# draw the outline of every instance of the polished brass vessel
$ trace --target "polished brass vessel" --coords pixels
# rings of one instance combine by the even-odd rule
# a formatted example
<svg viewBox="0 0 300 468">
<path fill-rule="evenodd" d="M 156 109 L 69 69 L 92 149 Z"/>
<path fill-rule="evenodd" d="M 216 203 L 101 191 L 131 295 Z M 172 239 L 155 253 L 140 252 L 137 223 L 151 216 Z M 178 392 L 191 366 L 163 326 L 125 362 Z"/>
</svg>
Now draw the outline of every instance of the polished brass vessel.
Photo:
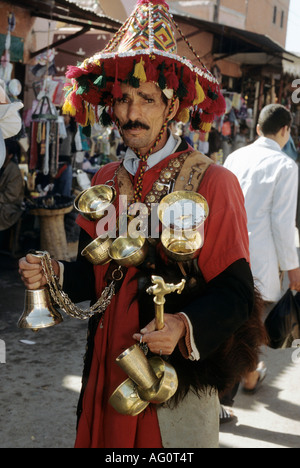
<svg viewBox="0 0 300 468">
<path fill-rule="evenodd" d="M 109 255 L 111 259 L 115 261 L 118 265 L 123 266 L 128 268 L 134 266 L 138 266 L 143 263 L 147 255 L 148 251 L 148 243 L 146 238 L 142 236 L 137 237 L 139 238 L 123 237 L 118 237 L 112 244 L 109 250 Z"/>
<path fill-rule="evenodd" d="M 39 290 L 26 290 L 25 295 L 24 308 L 23 313 L 18 322 L 18 328 L 32 329 L 34 331 L 41 329 L 50 327 L 60 323 L 63 321 L 62 315 L 60 314 L 59 309 L 55 307 L 51 299 L 48 289 L 46 288 Z"/>
<path fill-rule="evenodd" d="M 99 220 L 104 217 L 105 213 L 108 208 L 114 201 L 116 197 L 116 192 L 115 188 L 107 185 L 98 185 L 90 188 L 84 191 L 78 195 L 74 202 L 74 206 L 77 211 L 86 219 L 91 221 L 95 221 Z"/>
<path fill-rule="evenodd" d="M 158 215 L 161 222 L 168 229 L 175 231 L 185 231 L 198 230 L 208 217 L 209 213 L 209 208 L 206 199 L 201 195 L 195 192 L 181 191 L 177 191 L 171 193 L 162 199 L 158 207 Z"/>
<path fill-rule="evenodd" d="M 199 255 L 201 248 L 203 244 L 203 239 L 201 235 L 198 231 L 185 231 L 175 232 L 168 229 L 164 229 L 161 235 L 161 242 L 164 250 L 168 257 L 173 260 L 179 262 L 183 262 L 191 260 L 195 258 Z"/>
<path fill-rule="evenodd" d="M 95 265 L 105 265 L 111 261 L 109 254 L 109 250 L 113 243 L 113 239 L 108 236 L 105 238 L 99 237 L 94 240 L 86 247 L 82 250 L 81 255 L 87 259 L 90 262 Z"/>
<path fill-rule="evenodd" d="M 87 320 L 96 314 L 103 315 L 115 294 L 115 287 L 117 282 L 122 280 L 123 274 L 120 270 L 121 266 L 111 273 L 113 280 L 106 286 L 97 301 L 86 310 L 82 310 L 79 306 L 73 303 L 65 292 L 61 288 L 53 270 L 50 254 L 45 252 L 37 252 L 33 255 L 41 259 L 42 269 L 47 282 L 47 287 L 44 289 L 31 291 L 29 290 L 25 292 L 25 306 L 21 317 L 18 322 L 19 328 L 29 328 L 35 331 L 55 325 L 63 321 L 59 309 L 71 317 L 82 320 Z"/>
<path fill-rule="evenodd" d="M 156 356 L 148 360 L 139 344 L 135 344 L 120 355 L 115 362 L 122 368 L 129 378 L 122 383 L 114 392 L 111 396 L 109 401 L 116 411 L 125 415 L 137 415 L 143 411 L 151 403 L 159 404 L 168 401 L 175 393 L 178 387 L 178 380 L 176 372 L 174 368 L 160 357 Z M 185 286 L 185 280 L 182 280 L 178 285 L 170 284 L 166 284 L 162 278 L 154 275 L 152 278 L 153 287 L 148 288 L 147 292 L 154 296 L 156 329 L 161 331 L 164 327 L 164 312 L 165 296 L 173 292 L 181 293 Z"/>
</svg>

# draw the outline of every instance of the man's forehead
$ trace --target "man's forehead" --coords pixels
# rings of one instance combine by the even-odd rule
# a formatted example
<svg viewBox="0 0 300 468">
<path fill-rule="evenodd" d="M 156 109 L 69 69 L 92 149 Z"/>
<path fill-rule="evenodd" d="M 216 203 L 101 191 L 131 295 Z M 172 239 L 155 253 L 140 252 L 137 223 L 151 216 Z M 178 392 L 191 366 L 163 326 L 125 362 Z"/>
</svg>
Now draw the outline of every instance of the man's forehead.
<svg viewBox="0 0 300 468">
<path fill-rule="evenodd" d="M 135 88 L 126 83 L 122 83 L 121 86 L 122 93 L 130 95 L 131 94 L 142 94 L 155 96 L 154 95 L 160 96 L 161 94 L 161 90 L 156 84 L 148 82 L 146 83 L 141 83 L 139 87 L 140 88 Z"/>
</svg>

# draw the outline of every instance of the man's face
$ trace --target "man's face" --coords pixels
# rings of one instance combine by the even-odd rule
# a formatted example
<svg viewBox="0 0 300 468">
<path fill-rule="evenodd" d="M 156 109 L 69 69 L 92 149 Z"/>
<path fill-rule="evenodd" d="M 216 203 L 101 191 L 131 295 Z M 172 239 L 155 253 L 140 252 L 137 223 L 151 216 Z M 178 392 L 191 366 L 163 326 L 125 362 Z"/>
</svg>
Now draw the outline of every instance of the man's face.
<svg viewBox="0 0 300 468">
<path fill-rule="evenodd" d="M 114 114 L 119 123 L 123 139 L 126 146 L 139 150 L 141 154 L 145 154 L 153 147 L 162 128 L 168 116 L 169 112 L 170 104 L 168 106 L 163 100 L 161 90 L 153 83 L 143 83 L 138 89 L 134 88 L 127 84 L 122 84 L 121 86 L 123 97 L 117 100 L 114 105 Z M 157 150 L 164 146 L 166 138 L 166 134 Z"/>
</svg>

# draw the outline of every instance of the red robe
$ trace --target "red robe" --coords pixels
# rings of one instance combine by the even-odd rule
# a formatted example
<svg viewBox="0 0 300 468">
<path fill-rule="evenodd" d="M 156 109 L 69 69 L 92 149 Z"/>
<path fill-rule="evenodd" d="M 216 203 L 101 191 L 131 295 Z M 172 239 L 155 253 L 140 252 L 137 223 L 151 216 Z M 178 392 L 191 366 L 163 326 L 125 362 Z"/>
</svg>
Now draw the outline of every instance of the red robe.
<svg viewBox="0 0 300 468">
<path fill-rule="evenodd" d="M 131 302 L 137 292 L 137 283 L 131 280 L 138 271 L 134 268 L 130 268 L 119 292 L 113 299 L 104 316 L 103 328 L 99 327 L 95 337 L 95 346 L 89 379 L 83 398 L 83 406 L 77 433 L 76 448 L 162 448 L 162 442 L 155 408 L 151 405 L 137 417 L 119 415 L 108 402 L 112 393 L 127 377 L 115 362 L 116 358 L 126 349 L 134 344 L 133 334 L 139 331 L 139 312 L 137 300 Z M 210 212 L 205 224 L 204 244 L 199 256 L 199 265 L 206 281 L 212 280 L 237 260 L 244 258 L 249 262 L 249 246 L 244 199 L 238 181 L 234 175 L 222 167 L 213 164 L 206 172 L 199 191 L 208 201 Z M 142 202 L 150 191 L 159 174 L 168 164 L 171 158 L 179 157 L 179 152 L 168 157 L 144 174 Z M 119 163 L 111 163 L 101 169 L 94 178 L 93 185 L 103 184 L 112 178 Z M 96 291 L 99 298 L 105 286 L 104 279 L 108 266 L 103 267 L 95 266 Z M 96 238 L 96 223 L 87 221 L 79 216 L 78 223 L 92 238 Z"/>
</svg>

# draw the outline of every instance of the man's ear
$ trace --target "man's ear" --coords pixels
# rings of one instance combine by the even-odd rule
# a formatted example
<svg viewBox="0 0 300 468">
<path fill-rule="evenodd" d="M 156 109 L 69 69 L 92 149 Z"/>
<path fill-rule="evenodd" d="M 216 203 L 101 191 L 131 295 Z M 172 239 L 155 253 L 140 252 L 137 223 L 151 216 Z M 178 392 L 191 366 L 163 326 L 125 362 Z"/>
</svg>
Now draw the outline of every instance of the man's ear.
<svg viewBox="0 0 300 468">
<path fill-rule="evenodd" d="M 263 136 L 263 133 L 262 132 L 259 124 L 257 124 L 256 129 L 257 133 L 259 136 Z"/>
</svg>

